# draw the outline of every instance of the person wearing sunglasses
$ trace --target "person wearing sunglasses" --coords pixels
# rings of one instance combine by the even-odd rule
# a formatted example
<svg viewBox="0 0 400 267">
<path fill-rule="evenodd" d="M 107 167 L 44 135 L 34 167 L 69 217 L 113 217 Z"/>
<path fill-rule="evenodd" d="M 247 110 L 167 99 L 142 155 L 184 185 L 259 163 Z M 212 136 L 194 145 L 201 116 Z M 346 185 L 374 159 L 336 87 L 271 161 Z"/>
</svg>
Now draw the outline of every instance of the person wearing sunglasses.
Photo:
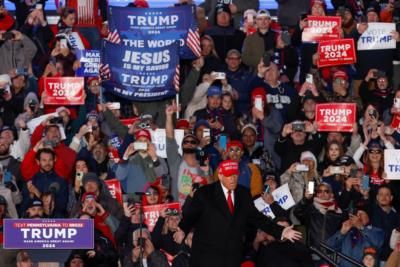
<svg viewBox="0 0 400 267">
<path fill-rule="evenodd" d="M 336 232 L 341 226 L 346 217 L 345 215 L 339 207 L 336 201 L 330 185 L 326 183 L 320 183 L 316 188 L 315 193 L 306 191 L 305 190 L 304 197 L 294 208 L 294 215 L 299 219 L 302 224 L 307 226 L 309 233 L 308 245 L 311 245 L 317 248 L 320 246 L 320 242 L 324 242 Z"/>
<path fill-rule="evenodd" d="M 171 178 L 171 192 L 174 199 L 182 204 L 184 203 L 187 197 L 192 191 L 193 181 L 197 180 L 201 180 L 206 183 L 211 181 L 210 168 L 208 159 L 205 159 L 202 167 L 196 155 L 200 142 L 196 135 L 189 133 L 184 136 L 181 144 L 182 150 L 182 157 L 178 152 L 178 145 L 175 138 L 173 118 L 173 114 L 179 110 L 179 108 L 174 101 L 171 105 L 167 105 L 165 110 L 166 118 L 165 128 L 166 130 L 166 150 Z"/>
</svg>

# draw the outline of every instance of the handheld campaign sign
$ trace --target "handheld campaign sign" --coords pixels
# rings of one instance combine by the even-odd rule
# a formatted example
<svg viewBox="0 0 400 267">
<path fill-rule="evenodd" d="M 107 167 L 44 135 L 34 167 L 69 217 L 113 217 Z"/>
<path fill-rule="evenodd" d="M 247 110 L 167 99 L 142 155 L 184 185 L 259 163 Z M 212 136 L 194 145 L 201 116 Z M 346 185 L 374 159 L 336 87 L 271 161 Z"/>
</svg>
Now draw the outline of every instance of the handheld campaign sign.
<svg viewBox="0 0 400 267">
<path fill-rule="evenodd" d="M 121 184 L 119 180 L 115 179 L 109 179 L 111 180 L 106 180 L 104 181 L 112 197 L 122 204 L 123 203 L 122 190 Z"/>
<path fill-rule="evenodd" d="M 340 39 L 341 21 L 341 17 L 327 16 L 307 16 L 307 25 L 304 29 L 302 35 L 302 42 L 316 42 L 325 40 L 329 40 Z"/>
<path fill-rule="evenodd" d="M 319 54 L 318 66 L 319 68 L 328 66 L 343 65 L 352 64 L 356 62 L 355 44 L 353 39 L 337 39 L 339 40 L 320 41 L 318 47 L 318 56 Z"/>
<path fill-rule="evenodd" d="M 93 220 L 81 219 L 4 219 L 4 249 L 42 249 L 46 248 L 57 249 L 93 249 L 94 245 L 94 224 Z"/>
<path fill-rule="evenodd" d="M 180 203 L 176 202 L 177 203 L 171 203 L 155 205 L 151 205 L 143 206 L 144 222 L 147 226 L 150 232 L 151 231 L 152 231 L 160 215 L 161 210 L 165 208 L 168 208 L 174 210 L 181 211 L 181 207 Z"/>
<path fill-rule="evenodd" d="M 327 104 L 316 104 L 316 120 L 318 128 L 318 131 L 322 131 L 349 132 L 353 132 L 353 126 L 355 122 L 356 118 L 356 103 L 331 103 Z"/>
<path fill-rule="evenodd" d="M 179 56 L 184 59 L 192 59 L 200 56 L 201 51 L 200 46 L 200 37 L 197 30 L 197 22 L 195 17 L 196 5 L 183 5 L 181 6 L 162 8 L 132 8 L 109 6 L 108 19 L 110 32 L 120 35 L 121 43 L 134 49 L 142 49 L 161 48 L 172 44 L 178 41 L 180 47 Z"/>
<path fill-rule="evenodd" d="M 271 193 L 275 201 L 277 201 L 280 206 L 284 209 L 287 210 L 294 206 L 295 202 L 290 192 L 290 190 L 288 185 L 287 183 L 283 185 L 276 189 Z M 270 216 L 273 220 L 275 217 L 269 205 L 260 197 L 254 201 L 254 203 L 257 209 L 266 216 Z"/>
<path fill-rule="evenodd" d="M 357 50 L 367 50 L 388 49 L 392 49 L 396 48 L 396 41 L 392 36 L 391 32 L 396 30 L 394 23 L 368 23 L 368 28 L 359 38 L 357 46 Z"/>
<path fill-rule="evenodd" d="M 44 104 L 49 105 L 84 105 L 83 91 L 84 93 L 84 78 L 68 77 L 47 77 L 44 79 L 46 96 Z"/>
<path fill-rule="evenodd" d="M 157 156 L 164 158 L 167 158 L 166 147 L 166 134 L 165 129 L 156 129 L 155 131 L 151 130 L 150 132 L 152 136 L 152 143 L 155 145 L 156 149 Z M 182 154 L 182 149 L 181 145 L 183 140 L 184 134 L 184 130 L 178 129 L 174 129 L 175 139 L 178 145 L 178 151 L 181 156 Z"/>
<path fill-rule="evenodd" d="M 95 77 L 99 76 L 99 69 L 101 60 L 101 56 L 100 51 L 96 50 L 77 50 L 77 54 L 76 52 L 77 57 L 81 64 L 81 67 L 76 70 L 76 75 L 80 77 Z"/>
<path fill-rule="evenodd" d="M 178 66 L 179 68 L 178 44 L 174 43 L 160 48 L 136 48 L 115 44 L 105 41 L 103 44 L 102 59 L 102 63 L 108 66 L 111 74 L 110 80 L 104 81 L 102 84 L 105 89 L 121 97 L 135 101 L 146 101 L 159 100 L 175 96 L 176 92 L 174 81 Z"/>
<path fill-rule="evenodd" d="M 384 170 L 387 176 L 387 179 L 392 180 L 399 180 L 400 178 L 400 150 L 396 149 L 385 149 L 384 152 Z"/>
</svg>

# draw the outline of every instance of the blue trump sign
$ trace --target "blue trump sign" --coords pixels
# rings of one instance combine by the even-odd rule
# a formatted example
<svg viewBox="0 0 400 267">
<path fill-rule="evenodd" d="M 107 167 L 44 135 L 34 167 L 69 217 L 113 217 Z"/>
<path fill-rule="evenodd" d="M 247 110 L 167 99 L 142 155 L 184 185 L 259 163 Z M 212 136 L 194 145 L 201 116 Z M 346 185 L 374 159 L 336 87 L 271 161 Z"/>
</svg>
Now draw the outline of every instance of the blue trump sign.
<svg viewBox="0 0 400 267">
<path fill-rule="evenodd" d="M 158 100 L 175 96 L 176 92 L 175 90 L 174 79 L 179 61 L 178 50 L 179 52 L 179 46 L 176 42 L 164 47 L 148 48 L 135 48 L 123 45 L 119 45 L 104 41 L 102 55 L 102 61 L 104 65 L 108 65 L 111 76 L 109 80 L 103 81 L 102 85 L 106 90 L 124 98 L 136 101 L 147 101 Z"/>
<path fill-rule="evenodd" d="M 184 59 L 191 59 L 195 58 L 200 50 L 200 46 L 195 34 L 197 26 L 195 15 L 195 5 L 185 5 L 176 7 L 162 8 L 131 8 L 110 6 L 108 19 L 110 32 L 117 32 L 123 44 L 127 46 L 138 48 L 159 48 L 167 46 L 178 41 L 180 46 L 180 57 Z"/>
<path fill-rule="evenodd" d="M 101 56 L 100 51 L 96 50 L 77 50 L 77 57 L 81 63 L 81 67 L 77 69 L 76 74 L 77 76 L 82 77 L 97 77 L 99 74 L 99 67 L 101 59 Z"/>
</svg>

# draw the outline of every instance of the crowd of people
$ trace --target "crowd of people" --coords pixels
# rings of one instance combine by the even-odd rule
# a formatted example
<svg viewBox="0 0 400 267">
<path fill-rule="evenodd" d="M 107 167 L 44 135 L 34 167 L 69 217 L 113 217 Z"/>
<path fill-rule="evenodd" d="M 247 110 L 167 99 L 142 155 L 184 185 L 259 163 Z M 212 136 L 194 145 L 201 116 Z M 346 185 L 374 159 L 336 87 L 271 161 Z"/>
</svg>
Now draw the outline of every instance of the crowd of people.
<svg viewBox="0 0 400 267">
<path fill-rule="evenodd" d="M 148 102 L 136 102 L 121 98 L 104 89 L 100 77 L 85 77 L 84 105 L 55 106 L 46 104 L 45 77 L 75 77 L 80 64 L 76 50 L 101 48 L 102 39 L 108 39 L 107 0 L 69 0 L 58 8 L 59 21 L 55 26 L 47 23 L 46 0 L 10 0 L 16 5 L 14 14 L 6 10 L 4 0 L 0 3 L 0 266 L 32 266 L 33 260 L 28 251 L 3 249 L 3 219 L 37 219 L 74 218 L 94 220 L 94 249 L 71 251 L 65 266 L 281 266 L 327 266 L 326 260 L 309 249 L 319 249 L 322 243 L 349 257 L 363 266 L 400 266 L 400 183 L 384 172 L 384 150 L 400 148 L 400 42 L 399 31 L 391 32 L 397 43 L 396 49 L 358 50 L 355 64 L 318 68 L 318 43 L 302 42 L 302 32 L 307 26 L 307 16 L 341 16 L 341 36 L 356 42 L 373 22 L 400 23 L 400 0 L 331 0 L 334 9 L 328 10 L 325 0 L 278 0 L 277 18 L 260 6 L 259 0 L 206 0 L 195 8 L 200 37 L 201 56 L 193 61 L 181 60 L 179 104 L 173 99 Z M 351 132 L 318 132 L 315 108 L 318 103 L 355 103 L 357 116 Z M 152 232 L 143 221 L 142 206 L 179 202 L 182 210 L 163 208 Z M 287 183 L 295 205 L 285 211 L 273 196 L 273 191 Z M 151 134 L 157 129 L 165 129 L 166 159 L 159 156 Z M 114 198 L 105 182 L 112 179 L 119 179 L 124 195 L 123 205 Z M 252 201 L 261 198 L 275 214 L 274 220 L 256 212 Z M 126 8 L 150 8 L 146 0 L 135 0 Z M 175 0 L 170 5 L 197 4 L 190 0 Z M 339 266 L 354 266 L 351 262 L 343 258 L 339 260 Z M 176 129 L 185 133 L 177 143 Z M 77 44 L 70 44 L 70 34 L 78 40 Z M 131 119 L 128 126 L 122 119 Z M 44 118 L 33 127 L 38 118 Z"/>
</svg>

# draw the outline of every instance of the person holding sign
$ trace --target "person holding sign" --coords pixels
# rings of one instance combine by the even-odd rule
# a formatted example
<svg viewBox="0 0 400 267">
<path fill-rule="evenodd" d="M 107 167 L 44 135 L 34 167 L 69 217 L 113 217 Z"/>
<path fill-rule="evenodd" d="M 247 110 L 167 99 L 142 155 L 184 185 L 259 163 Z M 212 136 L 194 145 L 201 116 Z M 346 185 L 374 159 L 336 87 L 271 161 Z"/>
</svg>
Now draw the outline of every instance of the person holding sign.
<svg viewBox="0 0 400 267">
<path fill-rule="evenodd" d="M 302 34 L 305 28 L 308 27 L 308 23 L 307 14 L 303 14 L 299 19 L 298 27 L 296 27 L 292 37 L 292 42 L 294 46 L 301 46 L 301 53 L 300 74 L 300 82 L 303 83 L 306 75 L 309 71 L 312 66 L 312 56 L 316 53 L 317 49 L 317 43 L 302 43 Z M 325 0 L 312 0 L 310 3 L 310 11 L 311 11 L 310 15 L 315 16 L 322 16 L 322 17 L 326 16 L 326 5 Z"/>
<path fill-rule="evenodd" d="M 323 96 L 328 102 L 339 103 L 356 103 L 357 105 L 357 110 L 360 111 L 362 110 L 362 107 L 360 99 L 349 94 L 349 86 L 350 84 L 348 75 L 345 71 L 339 70 L 338 70 L 332 74 L 332 84 L 333 92 L 325 91 L 327 90 L 322 90 L 321 92 Z"/>
<path fill-rule="evenodd" d="M 218 170 L 219 182 L 204 186 L 198 189 L 195 193 L 189 208 L 184 210 L 183 214 L 183 218 L 179 226 L 187 235 L 193 227 L 195 229 L 194 234 L 190 266 L 197 267 L 203 266 L 236 267 L 240 266 L 242 260 L 243 242 L 243 238 L 245 234 L 246 225 L 250 225 L 261 229 L 279 239 L 286 239 L 293 242 L 301 238 L 301 233 L 294 230 L 290 227 L 282 227 L 274 223 L 268 218 L 261 214 L 255 207 L 250 194 L 248 190 L 238 184 L 239 166 L 238 162 L 231 160 L 227 160 L 220 163 Z M 209 223 L 209 218 L 213 218 L 212 224 Z"/>
</svg>

